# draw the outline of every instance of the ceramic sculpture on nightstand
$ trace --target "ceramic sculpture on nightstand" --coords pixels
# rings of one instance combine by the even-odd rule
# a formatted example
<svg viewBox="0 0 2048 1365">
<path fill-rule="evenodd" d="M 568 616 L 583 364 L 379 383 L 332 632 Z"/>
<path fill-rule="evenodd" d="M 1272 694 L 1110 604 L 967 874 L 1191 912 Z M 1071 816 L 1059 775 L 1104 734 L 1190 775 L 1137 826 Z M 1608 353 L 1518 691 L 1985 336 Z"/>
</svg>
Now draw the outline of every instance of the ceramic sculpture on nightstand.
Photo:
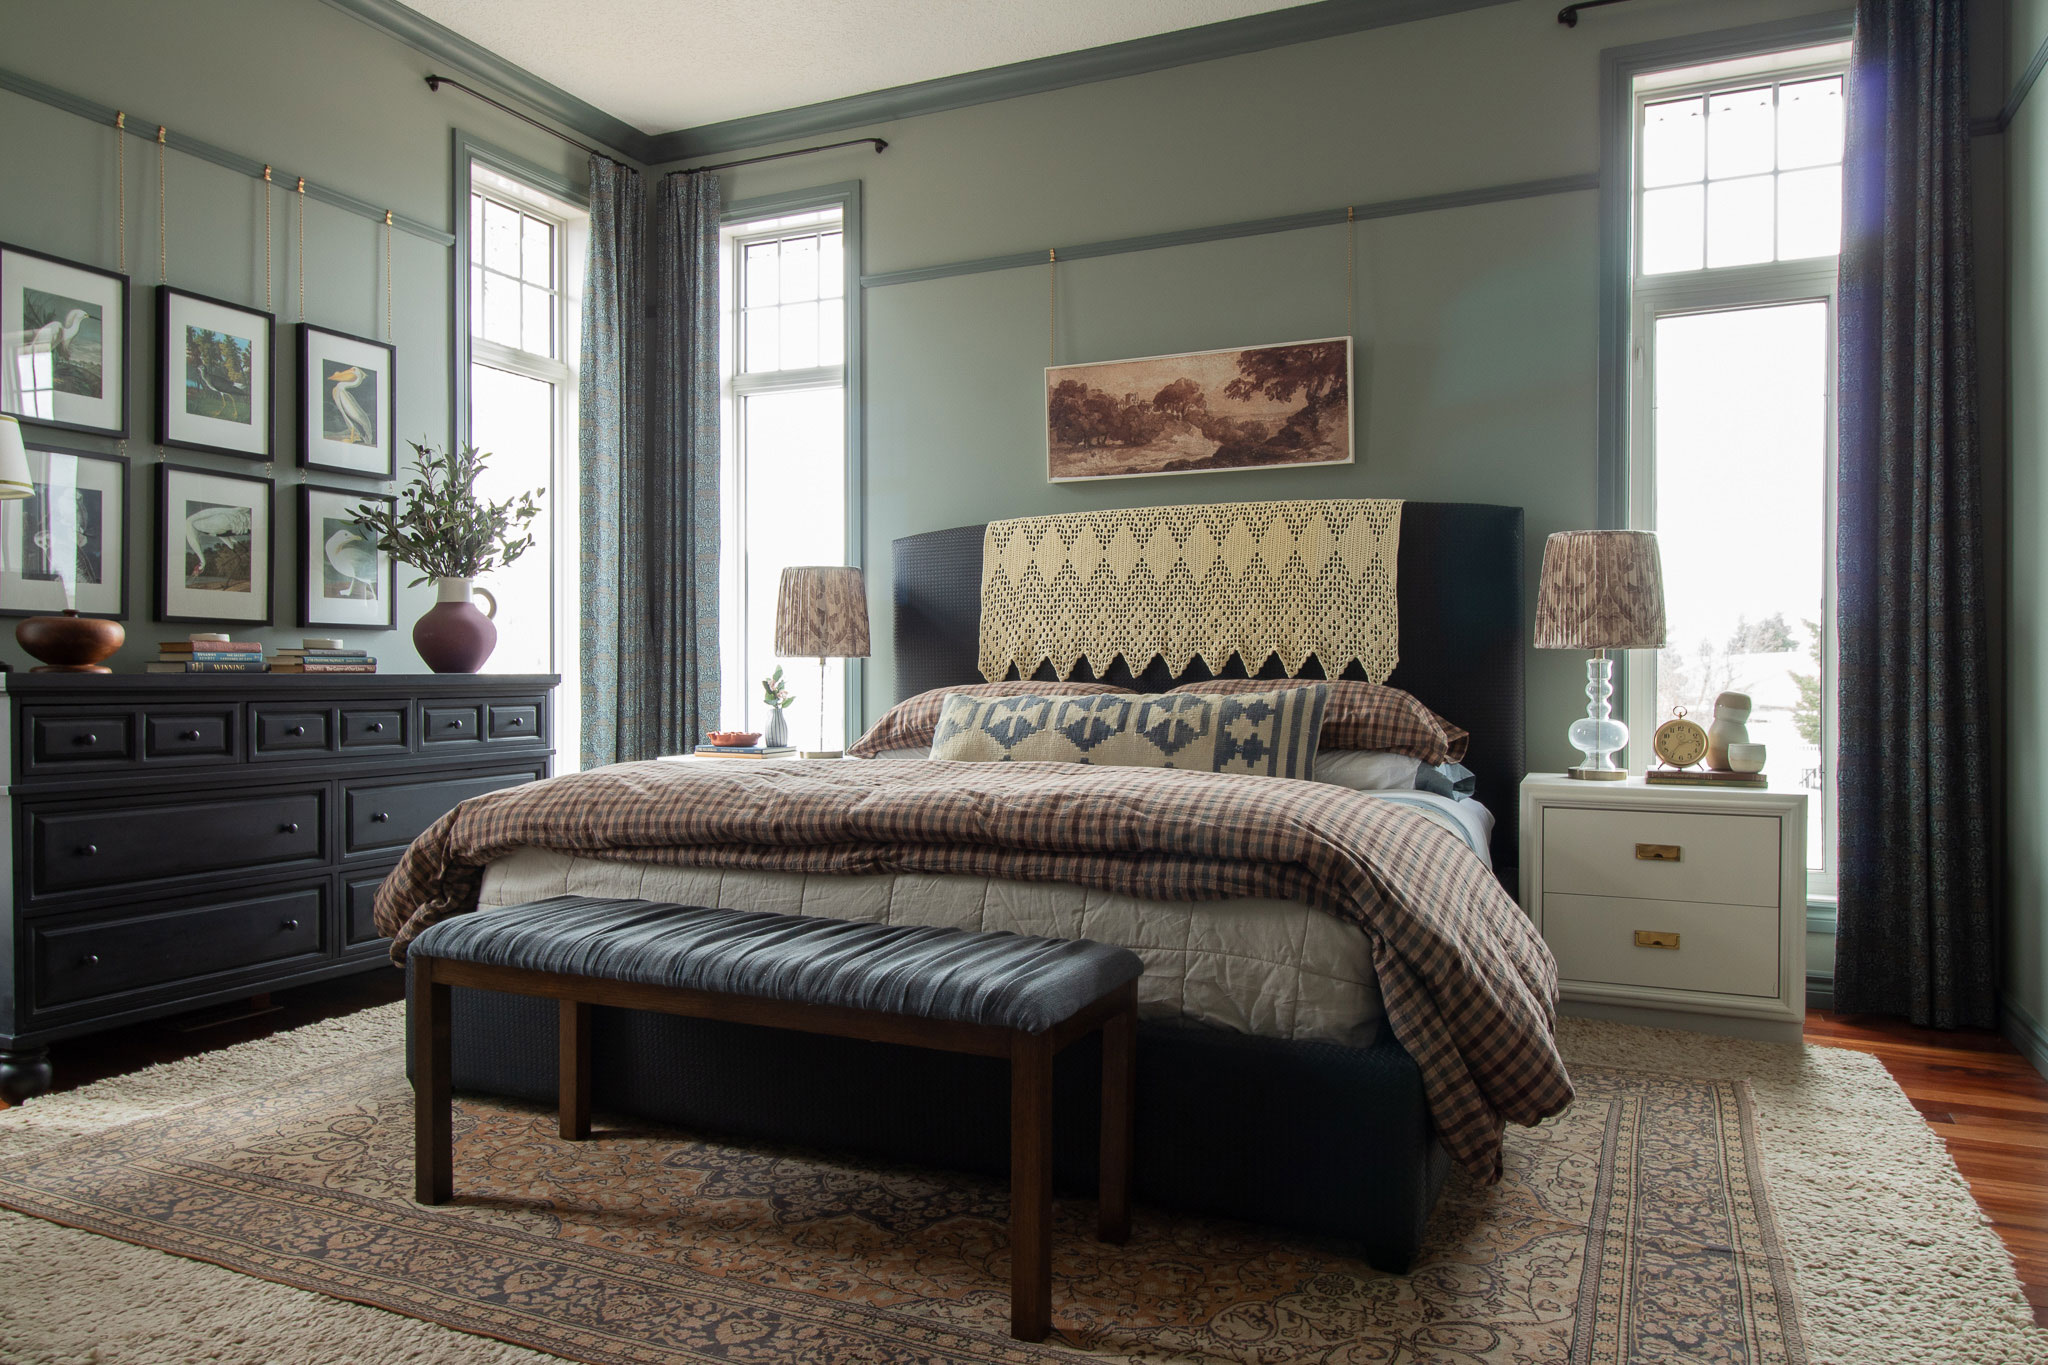
<svg viewBox="0 0 2048 1365">
<path fill-rule="evenodd" d="M 1734 745 L 1748 745 L 1749 739 L 1746 723 L 1751 713 L 1753 703 L 1747 694 L 1725 690 L 1715 698 L 1713 722 L 1708 731 L 1708 747 L 1705 760 L 1707 769 L 1724 772 L 1733 771 L 1729 759 L 1729 746 Z"/>
</svg>

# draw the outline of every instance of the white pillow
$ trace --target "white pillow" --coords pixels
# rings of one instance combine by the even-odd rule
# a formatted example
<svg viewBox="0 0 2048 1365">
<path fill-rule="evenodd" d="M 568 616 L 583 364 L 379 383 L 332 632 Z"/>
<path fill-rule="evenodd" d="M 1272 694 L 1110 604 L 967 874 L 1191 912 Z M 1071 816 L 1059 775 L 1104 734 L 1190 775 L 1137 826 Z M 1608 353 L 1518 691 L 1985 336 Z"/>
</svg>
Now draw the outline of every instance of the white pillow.
<svg viewBox="0 0 2048 1365">
<path fill-rule="evenodd" d="M 1387 751 L 1337 750 L 1320 753 L 1315 761 L 1314 780 L 1361 791 L 1420 790 L 1455 799 L 1460 795 L 1458 781 L 1470 774 L 1460 766 L 1455 772 L 1446 770 L 1455 765 L 1433 766 L 1414 756 Z"/>
</svg>

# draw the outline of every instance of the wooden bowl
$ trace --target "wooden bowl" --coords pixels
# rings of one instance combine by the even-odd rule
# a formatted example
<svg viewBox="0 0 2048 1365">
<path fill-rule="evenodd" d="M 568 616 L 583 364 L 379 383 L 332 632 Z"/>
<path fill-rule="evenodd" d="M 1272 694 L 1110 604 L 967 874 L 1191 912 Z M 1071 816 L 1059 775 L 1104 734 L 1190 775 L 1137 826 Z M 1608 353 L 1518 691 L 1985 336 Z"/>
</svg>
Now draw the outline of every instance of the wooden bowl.
<svg viewBox="0 0 2048 1365">
<path fill-rule="evenodd" d="M 99 661 L 114 653 L 124 641 L 125 633 L 119 622 L 81 616 L 74 610 L 68 609 L 58 616 L 34 616 L 21 621 L 16 629 L 17 641 L 25 651 L 43 663 L 35 672 L 112 672 Z"/>
<path fill-rule="evenodd" d="M 707 739 L 712 745 L 722 747 L 750 747 L 756 745 L 762 736 L 760 732 L 720 731 L 707 733 Z"/>
</svg>

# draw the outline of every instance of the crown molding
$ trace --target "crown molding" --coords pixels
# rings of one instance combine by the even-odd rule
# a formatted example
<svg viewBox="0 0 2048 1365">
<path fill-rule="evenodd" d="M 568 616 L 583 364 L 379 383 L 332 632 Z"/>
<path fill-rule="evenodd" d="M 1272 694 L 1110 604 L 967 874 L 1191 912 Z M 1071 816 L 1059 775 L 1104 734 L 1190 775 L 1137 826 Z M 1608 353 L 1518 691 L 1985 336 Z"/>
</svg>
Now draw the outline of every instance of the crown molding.
<svg viewBox="0 0 2048 1365">
<path fill-rule="evenodd" d="M 658 139 L 571 94 L 458 33 L 393 0 L 323 0 L 327 4 L 466 76 L 480 80 L 565 128 L 644 165 L 653 161 L 651 153 Z"/>
</svg>

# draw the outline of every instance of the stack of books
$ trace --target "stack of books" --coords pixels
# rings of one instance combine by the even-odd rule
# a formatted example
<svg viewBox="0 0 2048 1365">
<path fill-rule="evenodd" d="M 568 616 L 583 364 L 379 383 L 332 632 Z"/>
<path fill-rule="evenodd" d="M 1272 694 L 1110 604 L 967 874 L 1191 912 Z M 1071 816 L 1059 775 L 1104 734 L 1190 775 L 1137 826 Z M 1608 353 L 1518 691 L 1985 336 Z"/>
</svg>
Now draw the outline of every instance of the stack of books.
<svg viewBox="0 0 2048 1365">
<path fill-rule="evenodd" d="M 1648 785 L 1683 785 L 1759 789 L 1768 787 L 1769 779 L 1765 773 L 1744 773 L 1697 768 L 1677 769 L 1657 767 L 1647 770 L 1645 777 Z"/>
<path fill-rule="evenodd" d="M 342 647 L 338 640 L 306 640 L 301 647 L 277 650 L 271 657 L 270 671 L 281 673 L 331 674 L 336 673 L 376 673 L 378 660 L 363 650 Z"/>
<path fill-rule="evenodd" d="M 793 746 L 766 746 L 762 745 L 744 746 L 723 746 L 706 743 L 695 746 L 694 755 L 701 757 L 719 757 L 749 759 L 767 759 L 793 757 L 797 751 Z"/>
<path fill-rule="evenodd" d="M 237 642 L 218 634 L 198 633 L 185 640 L 160 642 L 159 659 L 146 665 L 147 673 L 246 673 L 267 671 L 261 643 L 252 641 Z"/>
</svg>

